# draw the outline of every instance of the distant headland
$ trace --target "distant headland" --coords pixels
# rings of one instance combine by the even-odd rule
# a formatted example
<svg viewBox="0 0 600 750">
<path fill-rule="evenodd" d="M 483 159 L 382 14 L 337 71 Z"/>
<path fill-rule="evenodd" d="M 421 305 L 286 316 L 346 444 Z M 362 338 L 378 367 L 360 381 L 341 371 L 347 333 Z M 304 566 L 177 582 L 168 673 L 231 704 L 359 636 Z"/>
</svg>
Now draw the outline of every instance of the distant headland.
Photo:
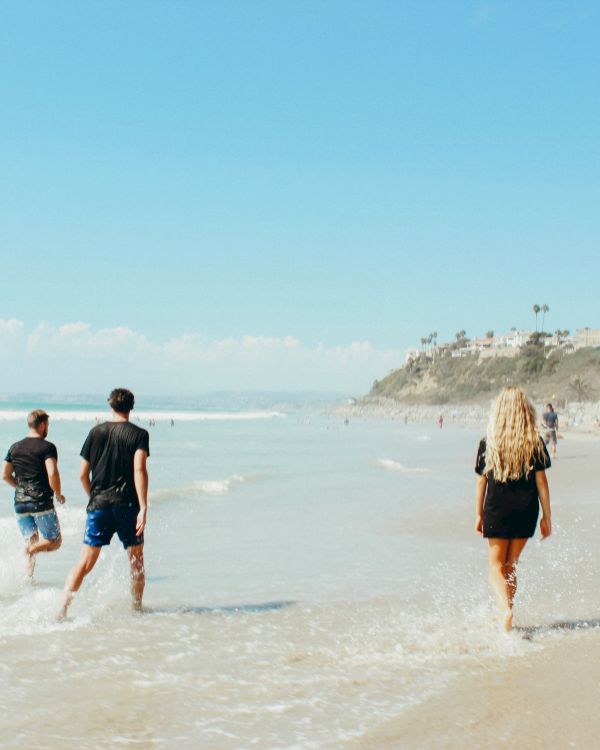
<svg viewBox="0 0 600 750">
<path fill-rule="evenodd" d="M 421 338 L 421 348 L 407 351 L 404 364 L 374 383 L 367 399 L 386 398 L 405 404 L 476 404 L 486 402 L 502 387 L 508 384 L 519 384 L 536 400 L 553 400 L 559 404 L 592 402 L 600 400 L 600 328 L 581 327 L 572 334 L 567 330 L 556 330 L 553 334 L 537 329 L 538 314 L 548 312 L 548 306 L 533 307 L 536 318 L 536 331 L 512 330 L 496 336 L 490 329 L 482 337 L 468 338 L 464 330 L 457 332 L 453 341 L 439 344 L 435 332 Z"/>
</svg>

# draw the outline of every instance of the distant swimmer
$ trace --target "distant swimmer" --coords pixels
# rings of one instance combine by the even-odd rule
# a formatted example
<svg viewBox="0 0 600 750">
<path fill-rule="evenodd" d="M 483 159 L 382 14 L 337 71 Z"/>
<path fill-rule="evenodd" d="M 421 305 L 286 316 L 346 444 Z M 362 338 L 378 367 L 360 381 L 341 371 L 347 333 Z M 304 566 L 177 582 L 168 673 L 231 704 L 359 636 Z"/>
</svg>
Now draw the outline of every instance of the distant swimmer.
<svg viewBox="0 0 600 750">
<path fill-rule="evenodd" d="M 549 402 L 546 406 L 546 411 L 542 413 L 542 418 L 544 429 L 544 440 L 546 445 L 550 445 L 553 457 L 556 457 L 557 445 L 557 438 L 559 426 L 558 423 L 558 416 L 553 407 Z"/>
<path fill-rule="evenodd" d="M 552 533 L 549 488 L 545 471 L 552 463 L 544 443 L 537 430 L 535 409 L 520 388 L 511 385 L 501 392 L 493 407 L 486 438 L 480 441 L 475 470 L 478 475 L 476 482 L 476 531 L 488 540 L 489 583 L 500 609 L 505 630 L 512 629 L 514 600 L 517 589 L 517 564 L 528 539 L 534 535 L 537 524 L 540 502 L 542 507 L 540 529 L 542 540 Z"/>
<path fill-rule="evenodd" d="M 134 609 L 141 610 L 145 581 L 143 551 L 147 511 L 148 476 L 146 465 L 149 454 L 149 435 L 147 431 L 130 422 L 129 417 L 134 405 L 134 394 L 127 389 L 117 388 L 111 392 L 108 402 L 112 410 L 112 419 L 95 427 L 90 431 L 81 451 L 80 480 L 89 499 L 83 546 L 79 560 L 66 579 L 63 603 L 57 618 L 64 620 L 74 595 L 78 591 L 85 576 L 91 572 L 99 556 L 102 546 L 110 544 L 113 534 L 117 534 L 127 552 L 130 563 L 131 589 Z"/>
<path fill-rule="evenodd" d="M 438 418 L 438 424 L 440 430 L 441 428 L 442 430 L 443 426 L 444 419 L 442 414 L 440 414 Z"/>
<path fill-rule="evenodd" d="M 173 418 L 172 417 L 170 421 L 171 427 L 174 427 L 175 423 Z"/>
<path fill-rule="evenodd" d="M 58 459 L 57 450 L 54 444 L 46 440 L 49 427 L 49 415 L 40 408 L 29 413 L 27 420 L 29 431 L 27 437 L 13 444 L 7 452 L 3 466 L 3 480 L 15 489 L 14 508 L 18 525 L 26 544 L 25 548 L 27 575 L 33 576 L 36 555 L 41 552 L 50 552 L 58 549 L 61 545 L 61 535 L 59 522 L 54 506 L 54 497 L 61 504 L 66 502 L 61 490 L 61 481 L 57 463 Z"/>
</svg>

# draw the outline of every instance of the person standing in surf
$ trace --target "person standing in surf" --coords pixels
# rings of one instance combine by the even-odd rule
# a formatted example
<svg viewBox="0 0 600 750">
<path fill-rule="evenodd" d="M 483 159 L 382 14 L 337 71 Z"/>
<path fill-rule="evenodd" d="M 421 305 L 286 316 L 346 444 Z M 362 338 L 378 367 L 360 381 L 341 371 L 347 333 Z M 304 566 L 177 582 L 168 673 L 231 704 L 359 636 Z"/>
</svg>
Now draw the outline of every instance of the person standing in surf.
<svg viewBox="0 0 600 750">
<path fill-rule="evenodd" d="M 558 422 L 558 416 L 553 407 L 549 402 L 546 406 L 546 411 L 541 414 L 545 432 L 544 437 L 545 444 L 551 446 L 552 454 L 555 459 L 556 456 L 558 431 L 559 427 Z"/>
<path fill-rule="evenodd" d="M 545 471 L 552 464 L 545 445 L 537 430 L 535 409 L 521 389 L 514 385 L 503 389 L 492 407 L 486 438 L 480 442 L 476 460 L 476 531 L 488 540 L 489 583 L 499 606 L 505 631 L 511 630 L 513 622 L 513 605 L 517 590 L 517 564 L 528 539 L 535 535 L 540 503 L 542 507 L 540 526 L 542 539 L 546 539 L 552 532 L 549 488 Z"/>
<path fill-rule="evenodd" d="M 90 432 L 81 450 L 80 480 L 89 498 L 83 546 L 79 560 L 66 579 L 63 603 L 58 615 L 59 620 L 65 619 L 74 594 L 78 591 L 85 576 L 91 572 L 99 556 L 102 546 L 108 545 L 116 532 L 127 552 L 130 561 L 131 591 L 134 610 L 141 610 L 145 583 L 143 551 L 147 511 L 148 476 L 146 464 L 149 454 L 149 432 L 129 422 L 129 415 L 134 406 L 134 395 L 129 389 L 117 388 L 111 392 L 108 402 L 112 410 L 112 420 L 96 425 Z"/>
<path fill-rule="evenodd" d="M 28 413 L 27 422 L 30 431 L 25 438 L 13 444 L 7 452 L 3 466 L 3 480 L 15 489 L 14 508 L 18 525 L 26 544 L 25 549 L 27 575 L 32 578 L 35 566 L 35 557 L 38 553 L 56 551 L 61 545 L 60 525 L 54 506 L 54 498 L 62 504 L 66 500 L 62 494 L 56 446 L 47 440 L 50 416 L 39 408 Z"/>
</svg>

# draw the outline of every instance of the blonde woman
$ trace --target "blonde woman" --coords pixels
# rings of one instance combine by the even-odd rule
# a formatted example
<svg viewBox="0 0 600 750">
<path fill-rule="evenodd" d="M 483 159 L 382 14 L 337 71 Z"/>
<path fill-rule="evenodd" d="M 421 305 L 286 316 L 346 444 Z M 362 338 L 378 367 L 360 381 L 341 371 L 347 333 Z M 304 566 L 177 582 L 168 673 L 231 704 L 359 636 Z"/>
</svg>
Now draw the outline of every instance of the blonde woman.
<svg viewBox="0 0 600 750">
<path fill-rule="evenodd" d="M 534 407 L 520 388 L 511 385 L 502 391 L 493 406 L 485 439 L 480 441 L 475 470 L 478 475 L 476 482 L 476 531 L 488 540 L 489 552 L 489 581 L 499 606 L 505 631 L 511 630 L 513 619 L 513 604 L 517 588 L 516 568 L 520 555 L 530 537 L 534 536 L 541 502 L 542 514 L 540 529 L 543 540 L 551 534 L 551 515 L 549 490 L 545 471 L 551 464 L 545 445 L 536 428 L 536 415 Z"/>
</svg>

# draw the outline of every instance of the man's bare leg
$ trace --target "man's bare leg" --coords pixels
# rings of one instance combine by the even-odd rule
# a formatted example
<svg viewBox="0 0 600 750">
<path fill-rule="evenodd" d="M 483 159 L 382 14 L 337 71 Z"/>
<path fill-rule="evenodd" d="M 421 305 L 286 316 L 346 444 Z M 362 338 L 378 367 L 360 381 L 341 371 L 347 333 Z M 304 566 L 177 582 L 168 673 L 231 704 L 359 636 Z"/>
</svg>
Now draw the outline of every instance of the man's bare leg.
<svg viewBox="0 0 600 750">
<path fill-rule="evenodd" d="M 57 616 L 57 620 L 61 621 L 65 619 L 67 615 L 68 609 L 72 601 L 74 593 L 78 591 L 85 577 L 94 567 L 101 551 L 101 547 L 94 547 L 87 545 L 83 545 L 79 560 L 68 575 L 65 584 L 63 602 Z"/>
<path fill-rule="evenodd" d="M 62 541 L 61 535 L 55 539 L 50 540 L 43 537 L 39 539 L 36 534 L 36 540 L 30 539 L 27 549 L 27 553 L 32 556 L 42 552 L 48 552 L 56 550 L 61 547 Z"/>
<path fill-rule="evenodd" d="M 141 611 L 142 607 L 142 602 L 145 585 L 145 578 L 143 554 L 143 543 L 141 544 L 128 547 L 127 551 L 130 562 L 131 586 L 132 603 L 135 610 Z"/>
<path fill-rule="evenodd" d="M 35 554 L 30 551 L 31 547 L 38 543 L 39 537 L 38 532 L 35 532 L 30 538 L 26 540 L 26 545 L 24 550 L 26 575 L 29 579 L 33 578 L 35 567 Z"/>
<path fill-rule="evenodd" d="M 26 571 L 29 578 L 33 577 L 35 566 L 35 556 L 42 552 L 50 552 L 58 549 L 62 543 L 62 539 L 60 536 L 53 540 L 50 540 L 43 537 L 40 539 L 37 532 L 28 541 L 25 549 L 26 563 Z"/>
</svg>

